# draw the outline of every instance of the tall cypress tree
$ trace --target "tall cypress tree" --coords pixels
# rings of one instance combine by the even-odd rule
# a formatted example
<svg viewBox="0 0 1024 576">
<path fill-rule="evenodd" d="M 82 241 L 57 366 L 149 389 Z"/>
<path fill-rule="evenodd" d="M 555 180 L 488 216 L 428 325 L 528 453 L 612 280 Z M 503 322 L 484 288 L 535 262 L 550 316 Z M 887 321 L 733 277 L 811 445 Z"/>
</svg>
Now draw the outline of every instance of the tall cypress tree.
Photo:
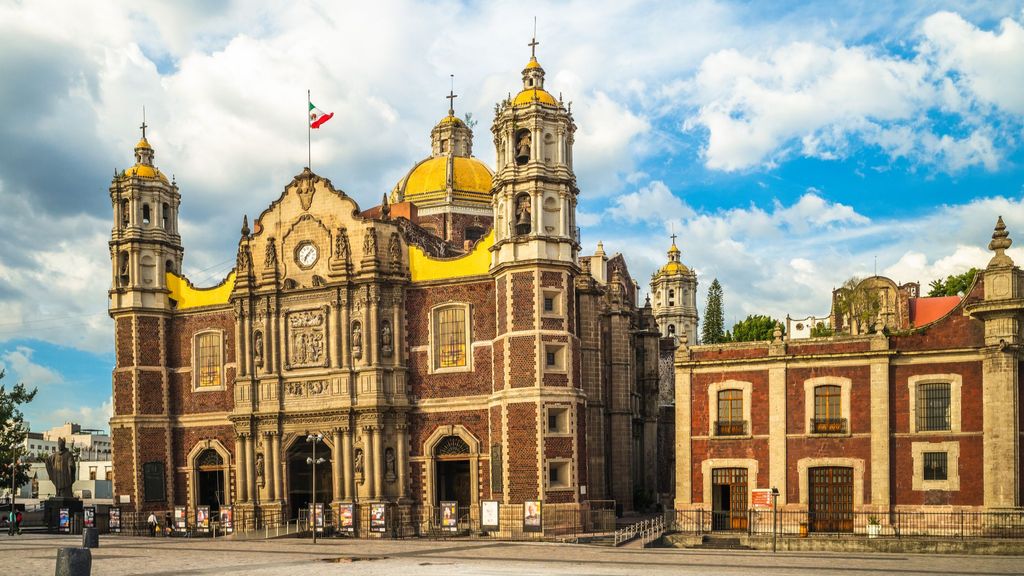
<svg viewBox="0 0 1024 576">
<path fill-rule="evenodd" d="M 701 339 L 701 344 L 709 344 L 720 343 L 726 341 L 724 330 L 724 322 L 723 299 L 722 287 L 716 277 L 711 284 L 708 291 L 703 324 L 702 326 Z"/>
</svg>

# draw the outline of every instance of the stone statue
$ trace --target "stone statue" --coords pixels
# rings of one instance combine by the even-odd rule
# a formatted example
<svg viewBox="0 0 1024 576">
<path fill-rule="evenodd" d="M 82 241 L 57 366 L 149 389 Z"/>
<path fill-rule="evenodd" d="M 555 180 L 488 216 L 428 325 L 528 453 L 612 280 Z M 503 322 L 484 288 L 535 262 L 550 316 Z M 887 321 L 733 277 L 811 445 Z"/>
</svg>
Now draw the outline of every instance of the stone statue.
<svg viewBox="0 0 1024 576">
<path fill-rule="evenodd" d="M 250 254 L 248 248 L 244 245 L 239 247 L 239 250 L 236 263 L 236 269 L 239 274 L 247 274 L 250 263 Z"/>
<path fill-rule="evenodd" d="M 73 453 L 66 448 L 65 438 L 59 438 L 57 451 L 46 458 L 45 464 L 48 476 L 55 486 L 55 496 L 59 498 L 73 498 L 72 487 L 76 477 L 76 465 Z"/>
<path fill-rule="evenodd" d="M 389 243 L 388 250 L 389 257 L 392 266 L 396 271 L 400 269 L 401 265 L 401 248 L 398 233 L 392 233 Z"/>
<path fill-rule="evenodd" d="M 385 474 L 388 479 L 393 479 L 396 477 L 395 468 L 395 457 L 393 448 L 388 447 L 385 451 Z"/>
<path fill-rule="evenodd" d="M 261 331 L 256 331 L 254 337 L 254 362 L 256 366 L 262 366 L 263 362 L 264 346 L 263 335 Z"/>
<path fill-rule="evenodd" d="M 361 358 L 362 337 L 361 334 L 361 326 L 358 322 L 354 322 L 352 329 L 352 345 L 351 345 L 353 357 L 357 359 Z"/>
<path fill-rule="evenodd" d="M 363 256 L 365 258 L 375 258 L 377 254 L 377 250 L 376 233 L 374 227 L 368 227 L 364 235 Z"/>
<path fill-rule="evenodd" d="M 382 353 L 386 356 L 390 356 L 393 350 L 393 337 L 391 325 L 389 321 L 383 321 L 381 328 L 381 347 Z"/>
<path fill-rule="evenodd" d="M 255 471 L 257 479 L 257 483 L 261 486 L 265 486 L 265 462 L 263 453 L 257 453 L 256 458 L 255 467 Z"/>
<path fill-rule="evenodd" d="M 354 459 L 354 467 L 355 473 L 359 478 L 361 483 L 363 478 L 364 468 L 364 460 L 363 453 L 362 449 L 356 449 Z"/>
<path fill-rule="evenodd" d="M 270 268 L 274 268 L 277 263 L 276 240 L 272 237 L 268 238 L 265 256 L 265 267 Z"/>
<path fill-rule="evenodd" d="M 347 231 L 345 227 L 340 227 L 337 231 L 335 242 L 335 250 L 337 257 L 345 263 L 348 263 L 350 259 L 350 247 L 347 235 Z"/>
</svg>

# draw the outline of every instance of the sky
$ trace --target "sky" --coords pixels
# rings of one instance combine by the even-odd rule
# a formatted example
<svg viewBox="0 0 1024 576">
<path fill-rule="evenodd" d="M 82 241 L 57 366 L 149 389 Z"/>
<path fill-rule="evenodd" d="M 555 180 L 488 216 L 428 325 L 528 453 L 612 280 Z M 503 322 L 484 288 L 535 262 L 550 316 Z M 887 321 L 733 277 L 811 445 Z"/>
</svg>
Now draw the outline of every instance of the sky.
<svg viewBox="0 0 1024 576">
<path fill-rule="evenodd" d="M 600 239 L 608 253 L 621 252 L 642 284 L 664 261 L 674 232 L 685 263 L 698 272 L 700 313 L 712 278 L 723 284 L 727 326 L 751 313 L 796 318 L 829 313 L 831 289 L 851 277 L 880 273 L 901 282 L 927 282 L 988 263 L 987 243 L 997 216 L 1003 215 L 1012 237 L 1024 236 L 1024 2 L 655 2 L 588 0 L 553 2 L 229 2 L 0 1 L 0 328 L 0 361 L 7 385 L 21 381 L 40 390 L 25 414 L 37 431 L 71 420 L 106 429 L 110 408 L 113 325 L 106 311 L 110 269 L 108 245 L 113 214 L 107 189 L 113 172 L 131 166 L 144 106 L 157 166 L 175 177 L 182 195 L 179 228 L 185 248 L 184 273 L 198 286 L 217 284 L 232 268 L 243 214 L 258 215 L 306 163 L 306 89 L 317 106 L 336 115 L 312 139 L 312 168 L 369 208 L 429 151 L 429 130 L 447 112 L 450 75 L 454 75 L 456 113 L 476 120 L 474 153 L 493 167 L 495 154 L 489 132 L 494 104 L 519 88 L 536 16 L 538 51 L 549 91 L 571 102 L 577 129 L 574 152 L 584 253 L 591 253 Z M 1024 262 L 1020 244 L 1008 254 Z"/>
</svg>

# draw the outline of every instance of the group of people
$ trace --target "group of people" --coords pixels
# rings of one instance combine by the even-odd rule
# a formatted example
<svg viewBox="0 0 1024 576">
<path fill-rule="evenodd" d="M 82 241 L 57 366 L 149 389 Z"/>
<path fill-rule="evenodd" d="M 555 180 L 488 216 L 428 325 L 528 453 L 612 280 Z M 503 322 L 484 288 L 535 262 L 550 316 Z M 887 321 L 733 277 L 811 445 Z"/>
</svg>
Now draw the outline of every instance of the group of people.
<svg viewBox="0 0 1024 576">
<path fill-rule="evenodd" d="M 151 512 L 147 520 L 151 537 L 155 537 L 159 533 L 163 532 L 164 534 L 170 536 L 173 530 L 172 517 L 170 512 L 167 513 L 164 518 L 164 529 L 161 531 L 160 523 L 155 513 Z"/>
<path fill-rule="evenodd" d="M 8 526 L 8 534 L 12 536 L 16 534 L 21 535 L 22 533 L 21 526 L 23 519 L 23 514 L 21 510 L 12 510 L 7 514 Z"/>
</svg>

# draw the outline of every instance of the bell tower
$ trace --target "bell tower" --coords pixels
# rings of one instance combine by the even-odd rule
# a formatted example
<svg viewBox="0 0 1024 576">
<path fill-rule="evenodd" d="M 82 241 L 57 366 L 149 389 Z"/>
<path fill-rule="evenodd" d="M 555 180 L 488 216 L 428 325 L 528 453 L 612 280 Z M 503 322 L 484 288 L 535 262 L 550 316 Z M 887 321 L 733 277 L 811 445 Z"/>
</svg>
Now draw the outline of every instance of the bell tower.
<svg viewBox="0 0 1024 576">
<path fill-rule="evenodd" d="M 112 265 L 112 279 L 109 304 L 111 313 L 118 309 L 142 308 L 151 309 L 168 309 L 170 305 L 167 293 L 165 272 L 180 273 L 183 251 L 177 223 L 180 195 L 176 183 L 171 181 L 153 164 L 154 152 L 145 135 L 147 125 L 142 122 L 142 137 L 135 147 L 135 165 L 114 175 L 109 191 L 113 210 L 113 227 L 109 245 Z"/>
<path fill-rule="evenodd" d="M 535 55 L 536 39 L 529 44 L 533 54 L 522 73 L 522 91 L 497 105 L 492 129 L 497 155 L 492 191 L 495 233 L 490 272 L 495 280 L 497 309 L 494 348 L 496 366 L 492 404 L 500 409 L 503 434 L 501 470 L 504 502 L 514 504 L 537 498 L 547 503 L 577 503 L 587 500 L 586 397 L 581 385 L 580 342 L 576 320 L 575 278 L 580 272 L 577 261 L 579 247 L 575 224 L 575 209 L 578 190 L 572 168 L 573 120 L 569 109 L 545 90 L 544 72 Z M 516 474 L 516 482 L 509 483 L 510 473 Z"/>
</svg>

